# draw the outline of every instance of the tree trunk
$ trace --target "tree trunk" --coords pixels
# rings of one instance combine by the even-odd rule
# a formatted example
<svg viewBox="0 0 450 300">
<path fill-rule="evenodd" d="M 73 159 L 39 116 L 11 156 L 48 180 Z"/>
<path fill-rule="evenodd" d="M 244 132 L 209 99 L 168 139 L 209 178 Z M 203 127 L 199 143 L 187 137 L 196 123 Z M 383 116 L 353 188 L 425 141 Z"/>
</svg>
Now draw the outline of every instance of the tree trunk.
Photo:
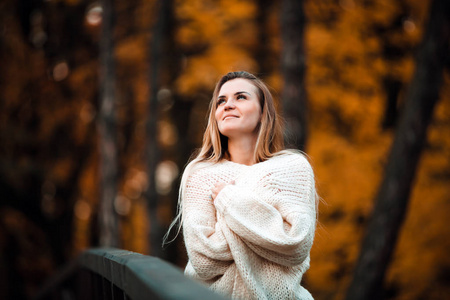
<svg viewBox="0 0 450 300">
<path fill-rule="evenodd" d="M 283 45 L 281 57 L 281 69 L 284 85 L 282 92 L 283 113 L 286 123 L 285 140 L 287 146 L 302 150 L 304 150 L 307 138 L 307 102 L 304 82 L 306 65 L 305 64 L 304 39 L 305 16 L 303 4 L 304 1 L 298 0 L 283 0 L 281 8 L 281 36 Z"/>
<path fill-rule="evenodd" d="M 431 5 L 428 24 L 421 44 L 418 50 L 416 69 L 407 94 L 403 114 L 396 131 L 384 178 L 379 189 L 371 219 L 368 225 L 352 281 L 346 299 L 379 299 L 383 297 L 383 280 L 394 249 L 400 227 L 404 219 L 412 184 L 417 166 L 426 136 L 427 127 L 430 122 L 435 105 L 438 100 L 440 87 L 443 80 L 443 71 L 445 59 L 448 52 L 450 33 L 450 2 L 446 0 L 434 0 Z"/>
<path fill-rule="evenodd" d="M 402 83 L 400 80 L 396 79 L 391 76 L 386 76 L 383 81 L 383 84 L 386 95 L 386 103 L 384 117 L 382 124 L 383 129 L 387 129 L 395 127 L 395 125 L 398 113 L 398 101 L 399 95 L 402 89 Z"/>
<path fill-rule="evenodd" d="M 118 218 L 114 206 L 114 202 L 117 196 L 118 166 L 118 150 L 116 132 L 116 114 L 115 91 L 115 68 L 113 55 L 114 51 L 113 35 L 114 21 L 112 0 L 101 0 L 103 10 L 102 21 L 102 30 L 100 42 L 100 101 L 98 122 L 100 146 L 100 207 L 99 214 L 100 246 L 119 247 Z"/>
<path fill-rule="evenodd" d="M 165 32 L 165 50 L 164 69 L 166 73 L 166 87 L 170 89 L 171 93 L 170 97 L 173 102 L 169 111 L 171 121 L 175 127 L 178 137 L 177 141 L 167 152 L 176 164 L 179 170 L 183 170 L 194 148 L 192 144 L 188 125 L 193 107 L 193 102 L 187 100 L 177 93 L 176 85 L 176 81 L 182 71 L 179 65 L 182 65 L 184 56 L 177 43 L 176 38 L 177 21 L 174 10 L 173 1 L 171 1 L 167 10 L 167 15 L 165 15 L 167 26 Z M 182 239 L 177 239 L 166 247 L 166 259 L 171 262 L 180 266 L 185 266 L 184 255 L 180 255 L 180 251 L 183 241 Z M 178 194 L 179 181 L 175 180 L 172 185 L 172 189 L 168 196 L 170 199 L 172 218 L 177 214 Z"/>
<path fill-rule="evenodd" d="M 257 0 L 256 23 L 258 30 L 257 36 L 258 44 L 255 50 L 255 58 L 258 63 L 258 73 L 259 77 L 264 79 L 269 76 L 273 69 L 273 65 L 271 52 L 269 38 L 268 26 L 269 20 L 269 16 L 271 9 L 273 5 L 272 0 Z"/>
<path fill-rule="evenodd" d="M 149 79 L 150 93 L 148 117 L 146 128 L 147 132 L 147 141 L 146 149 L 149 186 L 145 194 L 147 200 L 150 225 L 149 242 L 150 240 L 150 255 L 158 257 L 165 258 L 165 254 L 162 250 L 162 240 L 164 233 L 164 228 L 157 213 L 159 201 L 159 197 L 156 188 L 156 171 L 157 165 L 160 159 L 160 154 L 157 137 L 158 105 L 158 92 L 161 87 L 163 53 L 165 42 L 165 34 L 167 29 L 171 5 L 171 0 L 159 0 L 156 7 L 157 18 L 150 43 L 151 52 L 149 58 Z"/>
</svg>

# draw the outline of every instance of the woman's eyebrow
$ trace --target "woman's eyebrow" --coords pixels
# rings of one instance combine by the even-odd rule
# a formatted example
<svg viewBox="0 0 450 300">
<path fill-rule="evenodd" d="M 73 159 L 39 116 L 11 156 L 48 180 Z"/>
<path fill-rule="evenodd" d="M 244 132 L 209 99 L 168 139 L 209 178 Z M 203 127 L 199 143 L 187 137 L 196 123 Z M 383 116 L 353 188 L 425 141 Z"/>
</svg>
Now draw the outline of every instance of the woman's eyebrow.
<svg viewBox="0 0 450 300">
<path fill-rule="evenodd" d="M 252 95 L 248 92 L 244 91 L 238 91 L 240 92 L 236 92 L 234 95 L 236 96 L 240 94 L 245 94 Z"/>
<path fill-rule="evenodd" d="M 252 95 L 248 92 L 244 91 L 239 91 L 235 93 L 234 92 L 234 96 L 236 96 L 242 94 L 247 94 L 251 96 Z M 218 96 L 218 99 L 226 98 L 226 97 L 225 95 L 222 95 Z"/>
</svg>

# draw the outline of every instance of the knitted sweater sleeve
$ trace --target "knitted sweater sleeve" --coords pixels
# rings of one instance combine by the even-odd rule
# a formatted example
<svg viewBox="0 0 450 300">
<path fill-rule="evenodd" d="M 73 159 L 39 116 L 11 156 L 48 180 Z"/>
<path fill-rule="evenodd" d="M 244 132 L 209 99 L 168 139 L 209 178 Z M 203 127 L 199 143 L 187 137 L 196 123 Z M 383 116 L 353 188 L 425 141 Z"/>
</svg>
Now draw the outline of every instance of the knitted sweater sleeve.
<svg viewBox="0 0 450 300">
<path fill-rule="evenodd" d="M 314 176 L 307 159 L 300 155 L 291 155 L 286 159 L 281 159 L 278 164 L 267 170 L 263 170 L 262 174 L 247 174 L 246 178 L 256 178 L 253 185 L 246 180 L 241 181 L 237 180 L 235 185 L 227 185 L 216 198 L 214 203 L 219 214 L 228 227 L 235 233 L 257 254 L 270 261 L 286 266 L 294 266 L 302 263 L 308 257 L 314 236 L 316 217 L 315 190 Z"/>
<path fill-rule="evenodd" d="M 183 213 L 184 217 L 183 222 L 183 234 L 190 262 L 189 262 L 198 277 L 203 280 L 208 280 L 223 274 L 232 262 L 232 256 L 228 245 L 222 231 L 221 224 L 217 222 L 216 210 L 211 199 L 211 184 L 207 173 L 203 173 L 201 172 L 194 172 L 188 177 L 183 195 Z"/>
</svg>

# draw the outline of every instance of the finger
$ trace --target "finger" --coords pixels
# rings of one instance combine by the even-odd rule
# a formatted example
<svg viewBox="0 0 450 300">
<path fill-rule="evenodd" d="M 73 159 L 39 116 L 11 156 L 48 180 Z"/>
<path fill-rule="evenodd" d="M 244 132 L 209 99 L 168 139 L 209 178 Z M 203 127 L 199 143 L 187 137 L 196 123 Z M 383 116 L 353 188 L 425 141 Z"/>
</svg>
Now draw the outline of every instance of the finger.
<svg viewBox="0 0 450 300">
<path fill-rule="evenodd" d="M 214 187 L 215 189 L 219 188 L 225 184 L 226 183 L 221 182 L 217 182 Z"/>
</svg>

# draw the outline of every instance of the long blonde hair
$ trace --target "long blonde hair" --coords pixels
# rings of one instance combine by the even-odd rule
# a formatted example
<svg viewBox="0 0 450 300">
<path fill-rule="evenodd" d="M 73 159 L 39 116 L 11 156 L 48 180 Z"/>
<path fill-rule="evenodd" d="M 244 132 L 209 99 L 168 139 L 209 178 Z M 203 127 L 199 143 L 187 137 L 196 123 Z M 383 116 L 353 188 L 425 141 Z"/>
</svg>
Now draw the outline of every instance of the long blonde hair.
<svg viewBox="0 0 450 300">
<path fill-rule="evenodd" d="M 215 115 L 216 111 L 218 98 L 221 87 L 228 81 L 239 78 L 247 80 L 257 88 L 260 105 L 262 113 L 258 136 L 254 153 L 254 161 L 257 163 L 262 162 L 272 157 L 284 149 L 283 131 L 281 119 L 276 110 L 273 97 L 265 83 L 254 75 L 244 71 L 238 71 L 236 72 L 230 72 L 223 76 L 216 84 L 209 106 L 209 114 L 207 126 L 204 134 L 202 146 L 193 160 L 187 165 L 183 174 L 180 186 L 178 202 L 178 211 L 176 216 L 164 238 L 164 244 L 167 241 L 168 235 L 175 224 L 180 221 L 175 239 L 179 232 L 183 223 L 182 208 L 182 202 L 184 189 L 187 179 L 194 169 L 197 166 L 204 162 L 218 163 L 228 155 L 228 147 L 227 138 L 220 133 Z"/>
</svg>

